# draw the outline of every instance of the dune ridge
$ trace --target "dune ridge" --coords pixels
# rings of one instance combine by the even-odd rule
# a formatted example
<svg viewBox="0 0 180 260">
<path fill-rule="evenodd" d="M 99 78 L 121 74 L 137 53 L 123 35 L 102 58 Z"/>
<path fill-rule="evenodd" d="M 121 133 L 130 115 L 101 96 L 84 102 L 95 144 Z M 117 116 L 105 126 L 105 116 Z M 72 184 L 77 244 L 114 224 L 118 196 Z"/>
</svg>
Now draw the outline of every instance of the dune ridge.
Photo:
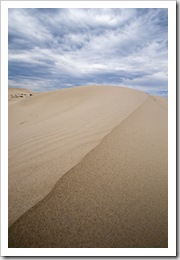
<svg viewBox="0 0 180 260">
<path fill-rule="evenodd" d="M 100 142 L 103 137 L 107 134 L 136 108 L 148 98 L 147 94 L 137 91 L 123 88 L 104 86 L 93 86 L 89 87 L 79 87 L 35 95 L 33 97 L 9 102 L 9 226 L 30 208 L 47 195 L 59 178 L 74 166 L 92 149 Z M 128 97 L 129 103 L 126 102 Z"/>
<path fill-rule="evenodd" d="M 168 195 L 167 178 L 167 102 L 159 102 L 159 98 L 146 96 L 145 100 L 115 127 L 108 134 L 104 136 L 99 144 L 85 155 L 77 164 L 57 181 L 53 189 L 43 200 L 39 202 L 18 219 L 9 229 L 9 247 L 168 247 L 168 230 L 167 197 Z"/>
</svg>

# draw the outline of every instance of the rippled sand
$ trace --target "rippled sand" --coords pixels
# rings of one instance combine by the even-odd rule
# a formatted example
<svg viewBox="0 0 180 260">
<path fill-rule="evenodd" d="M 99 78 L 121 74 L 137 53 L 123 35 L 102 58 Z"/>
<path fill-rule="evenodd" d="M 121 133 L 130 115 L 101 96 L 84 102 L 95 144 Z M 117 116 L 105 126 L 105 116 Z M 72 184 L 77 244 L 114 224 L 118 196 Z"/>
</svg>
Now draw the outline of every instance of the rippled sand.
<svg viewBox="0 0 180 260">
<path fill-rule="evenodd" d="M 9 247 L 149 247 L 168 247 L 168 151 L 167 146 L 168 140 L 167 123 L 168 117 L 167 108 L 168 104 L 166 100 L 150 96 L 145 93 L 126 88 L 107 86 L 86 86 L 39 94 L 33 93 L 32 97 L 10 98 L 9 105 Z"/>
</svg>

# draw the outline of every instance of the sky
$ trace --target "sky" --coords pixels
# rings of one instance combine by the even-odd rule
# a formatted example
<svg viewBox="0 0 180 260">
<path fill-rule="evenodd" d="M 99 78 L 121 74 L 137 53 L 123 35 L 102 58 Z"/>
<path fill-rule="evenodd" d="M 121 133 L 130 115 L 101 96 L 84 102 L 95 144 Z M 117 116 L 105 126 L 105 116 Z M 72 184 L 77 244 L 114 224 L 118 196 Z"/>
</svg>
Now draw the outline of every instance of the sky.
<svg viewBox="0 0 180 260">
<path fill-rule="evenodd" d="M 48 91 L 76 86 L 85 85 L 100 84 L 124 86 L 144 91 L 150 94 L 168 96 L 168 9 L 136 9 L 126 8 L 104 9 L 100 8 L 96 9 L 58 9 L 54 8 L 50 9 L 20 9 L 10 8 L 8 16 L 8 81 L 9 87 L 29 88 L 33 91 Z"/>
</svg>

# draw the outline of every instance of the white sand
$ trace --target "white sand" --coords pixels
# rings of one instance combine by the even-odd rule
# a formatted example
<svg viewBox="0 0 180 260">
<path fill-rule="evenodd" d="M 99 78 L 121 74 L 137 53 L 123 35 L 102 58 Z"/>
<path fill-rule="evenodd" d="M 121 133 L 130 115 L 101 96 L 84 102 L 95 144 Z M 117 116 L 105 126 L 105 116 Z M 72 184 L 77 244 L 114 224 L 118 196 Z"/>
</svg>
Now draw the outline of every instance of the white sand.
<svg viewBox="0 0 180 260">
<path fill-rule="evenodd" d="M 79 87 L 41 94 L 29 98 L 15 99 L 17 100 L 9 103 L 9 225 L 45 196 L 49 192 L 60 177 L 75 165 L 93 148 L 100 142 L 103 137 L 138 107 L 147 99 L 147 95 L 141 92 L 123 88 L 103 86 L 92 86 L 90 87 Z"/>
<path fill-rule="evenodd" d="M 124 88 L 101 86 L 72 88 L 50 93 L 40 94 L 29 99 L 24 99 L 17 102 L 9 102 L 9 225 L 9 247 L 168 247 L 168 167 L 167 101 L 161 98 L 148 96 L 144 93 Z"/>
</svg>

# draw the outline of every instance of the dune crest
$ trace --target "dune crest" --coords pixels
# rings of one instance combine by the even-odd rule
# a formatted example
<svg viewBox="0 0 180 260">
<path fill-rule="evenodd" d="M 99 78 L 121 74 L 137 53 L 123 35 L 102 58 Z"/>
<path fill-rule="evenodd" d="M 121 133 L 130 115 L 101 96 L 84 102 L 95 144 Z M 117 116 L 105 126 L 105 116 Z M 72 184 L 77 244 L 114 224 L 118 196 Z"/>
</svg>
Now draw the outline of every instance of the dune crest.
<svg viewBox="0 0 180 260">
<path fill-rule="evenodd" d="M 79 87 L 34 95 L 30 98 L 24 98 L 9 102 L 9 226 L 28 210 L 45 197 L 51 190 L 57 181 L 68 171 L 78 163 L 90 151 L 99 144 L 103 137 L 109 133 L 128 116 L 148 99 L 148 95 L 142 92 L 125 88 L 108 86 L 90 86 L 88 87 Z"/>
<path fill-rule="evenodd" d="M 75 166 L 70 170 L 58 181 L 53 189 L 42 201 L 38 203 L 17 220 L 9 229 L 9 247 L 80 247 L 139 248 L 163 248 L 168 247 L 168 161 L 167 102 L 162 102 L 158 98 L 145 95 L 145 100 L 141 101 L 137 107 L 107 135 L 103 137 L 102 141 L 92 150 Z"/>
</svg>

